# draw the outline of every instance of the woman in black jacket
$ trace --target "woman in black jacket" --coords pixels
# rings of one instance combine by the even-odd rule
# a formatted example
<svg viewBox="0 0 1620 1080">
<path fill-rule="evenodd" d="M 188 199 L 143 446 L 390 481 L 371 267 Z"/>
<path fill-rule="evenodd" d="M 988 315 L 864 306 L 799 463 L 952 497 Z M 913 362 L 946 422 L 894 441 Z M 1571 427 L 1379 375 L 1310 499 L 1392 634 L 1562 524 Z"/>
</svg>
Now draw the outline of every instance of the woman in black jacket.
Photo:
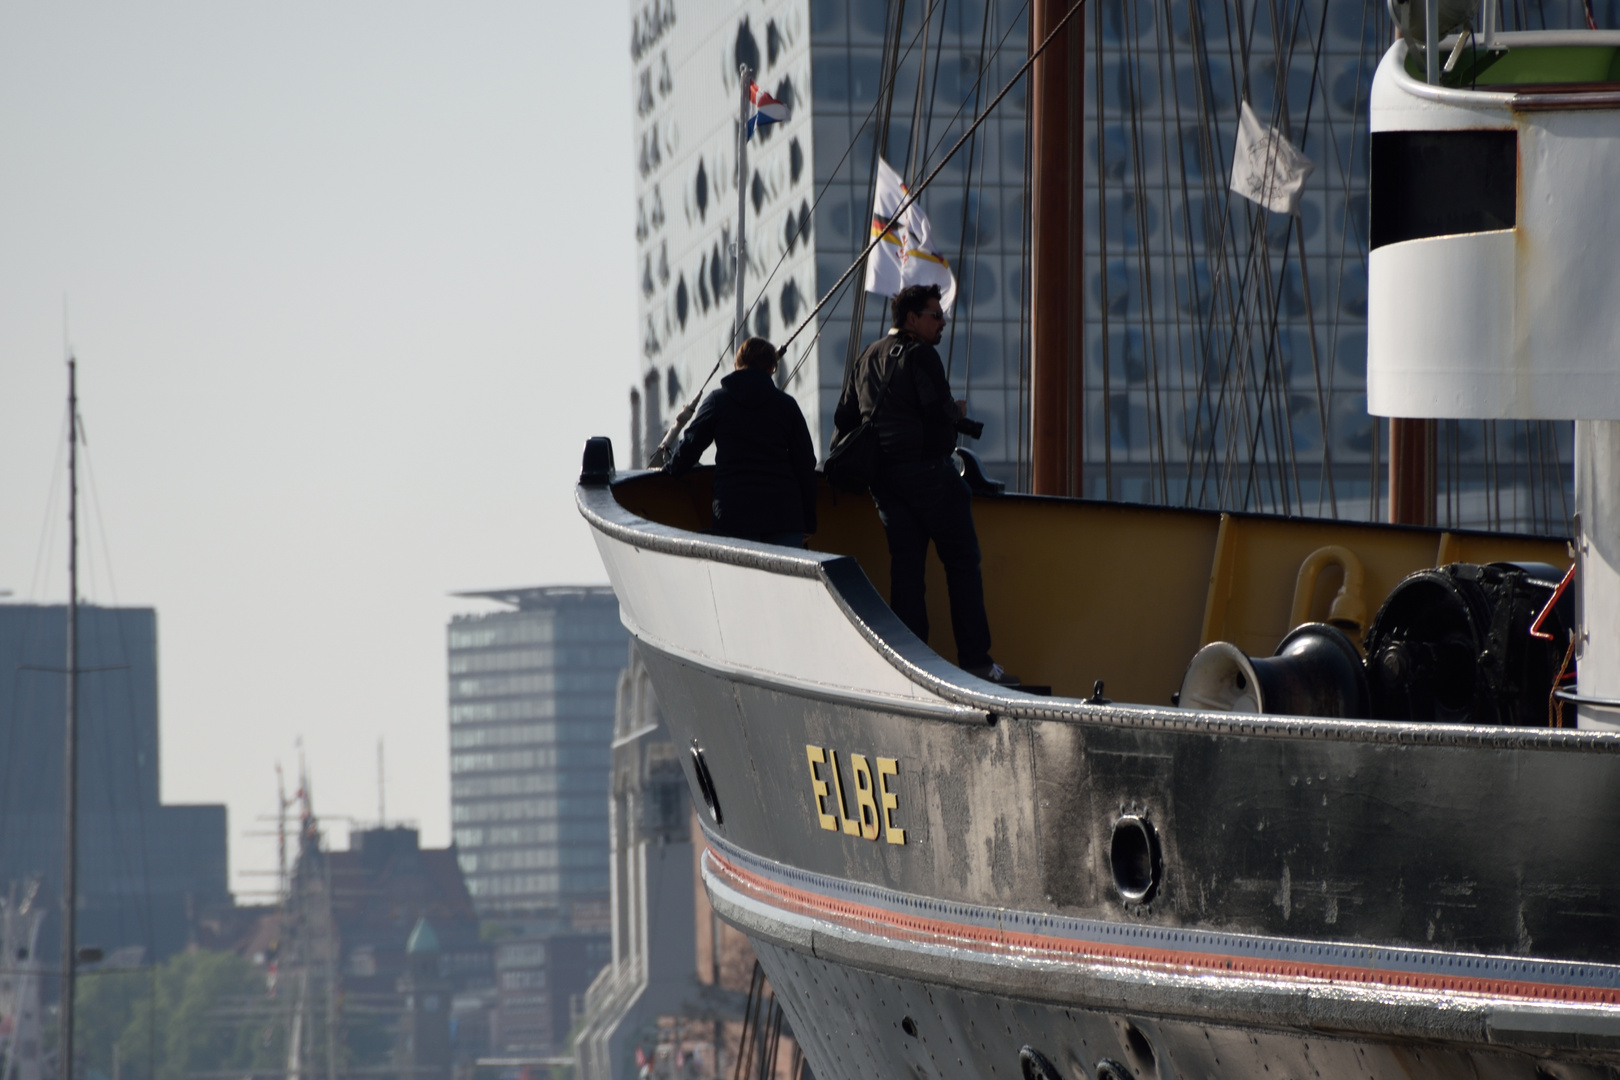
<svg viewBox="0 0 1620 1080">
<path fill-rule="evenodd" d="M 806 535 L 816 531 L 816 492 L 815 453 L 806 422 L 795 399 L 775 386 L 773 377 L 778 363 L 777 351 L 767 340 L 755 337 L 744 341 L 737 351 L 733 372 L 704 400 L 663 471 L 675 477 L 691 470 L 711 443 L 716 445 L 713 491 L 714 532 L 719 535 L 803 548 Z"/>
</svg>

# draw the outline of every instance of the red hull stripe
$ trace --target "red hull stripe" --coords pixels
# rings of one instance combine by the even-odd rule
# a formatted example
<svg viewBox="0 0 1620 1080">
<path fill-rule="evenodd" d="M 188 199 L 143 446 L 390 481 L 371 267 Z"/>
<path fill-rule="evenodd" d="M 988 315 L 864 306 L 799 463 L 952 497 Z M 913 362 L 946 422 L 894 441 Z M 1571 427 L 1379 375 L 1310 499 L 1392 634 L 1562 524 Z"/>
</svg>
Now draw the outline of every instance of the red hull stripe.
<svg viewBox="0 0 1620 1080">
<path fill-rule="evenodd" d="M 770 906 L 901 942 L 948 946 L 994 956 L 1129 966 L 1175 973 L 1258 977 L 1520 999 L 1588 1004 L 1620 1004 L 1620 988 L 1460 975 L 1249 956 L 1109 943 L 1025 932 L 902 913 L 793 886 L 745 868 L 723 855 L 712 837 L 704 856 L 711 871 L 734 889 Z M 1277 939 L 1280 947 L 1292 952 L 1311 945 L 1289 939 Z M 1608 965 L 1573 965 L 1585 973 L 1608 972 Z M 1537 962 L 1507 961 L 1517 966 L 1546 968 Z M 1447 961 L 1468 963 L 1477 958 L 1458 956 Z"/>
</svg>

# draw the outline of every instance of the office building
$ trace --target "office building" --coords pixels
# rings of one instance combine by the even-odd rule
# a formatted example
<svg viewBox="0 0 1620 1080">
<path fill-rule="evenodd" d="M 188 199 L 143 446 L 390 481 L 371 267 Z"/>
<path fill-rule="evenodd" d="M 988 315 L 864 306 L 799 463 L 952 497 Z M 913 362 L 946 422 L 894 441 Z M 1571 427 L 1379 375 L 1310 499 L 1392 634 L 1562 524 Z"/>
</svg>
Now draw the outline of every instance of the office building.
<svg viewBox="0 0 1620 1080">
<path fill-rule="evenodd" d="M 569 1053 L 568 1038 L 583 1010 L 585 991 L 611 957 L 611 938 L 607 932 L 579 933 L 561 932 L 527 936 L 495 944 L 495 961 L 498 985 L 491 1044 L 502 1057 L 545 1056 L 563 1057 Z"/>
<path fill-rule="evenodd" d="M 1389 446 L 1381 422 L 1366 414 L 1367 100 L 1373 72 L 1392 36 L 1388 14 L 1379 0 L 1312 0 L 1270 8 L 1101 0 L 1084 8 L 1065 33 L 1083 55 L 1083 107 L 1062 136 L 1072 146 L 1082 209 L 1075 249 L 1081 386 L 1074 408 L 1084 457 L 1082 494 L 1119 500 L 1361 518 L 1383 516 Z M 751 5 L 632 0 L 640 348 L 631 395 L 630 463 L 641 465 L 677 409 L 696 391 L 731 341 L 737 283 L 728 251 L 736 228 L 738 63 L 794 111 L 790 122 L 760 131 L 750 145 L 746 178 L 749 331 L 780 341 L 832 287 L 870 238 L 874 139 L 884 131 L 883 156 L 913 185 L 932 168 L 1030 55 L 1029 6 L 1021 0 L 867 3 L 856 0 L 775 0 Z M 941 350 L 954 390 L 987 427 L 972 447 L 1014 491 L 1030 488 L 1028 97 L 1020 80 L 921 197 L 943 251 L 956 270 L 960 291 Z M 1557 531 L 1567 528 L 1571 427 L 1564 423 L 1442 421 L 1434 429 L 1437 523 Z M 824 452 L 847 358 L 885 329 L 886 301 L 869 295 L 857 330 L 854 289 L 837 296 L 789 350 L 782 374 Z M 1314 163 L 1295 215 L 1270 213 L 1229 191 L 1242 100 Z M 1504 27 L 1584 27 L 1583 5 L 1567 0 L 1504 7 Z M 1597 22 L 1620 16 L 1615 0 L 1600 0 Z"/>
<path fill-rule="evenodd" d="M 198 915 L 228 905 L 226 808 L 222 805 L 164 805 L 160 802 L 157 619 L 154 609 L 83 606 L 79 609 L 78 934 L 79 944 L 130 959 L 161 960 L 187 947 Z M 50 914 L 40 936 L 40 958 L 53 965 L 59 955 L 64 826 L 63 805 L 67 606 L 0 603 L 0 837 L 0 891 L 38 879 L 40 901 Z"/>
<path fill-rule="evenodd" d="M 606 931 L 609 839 L 606 812 L 614 695 L 628 642 L 612 589 L 603 586 L 529 588 L 465 594 L 506 604 L 511 610 L 455 617 L 448 629 L 449 699 L 452 818 L 456 848 L 473 902 L 481 915 L 546 930 Z"/>
</svg>

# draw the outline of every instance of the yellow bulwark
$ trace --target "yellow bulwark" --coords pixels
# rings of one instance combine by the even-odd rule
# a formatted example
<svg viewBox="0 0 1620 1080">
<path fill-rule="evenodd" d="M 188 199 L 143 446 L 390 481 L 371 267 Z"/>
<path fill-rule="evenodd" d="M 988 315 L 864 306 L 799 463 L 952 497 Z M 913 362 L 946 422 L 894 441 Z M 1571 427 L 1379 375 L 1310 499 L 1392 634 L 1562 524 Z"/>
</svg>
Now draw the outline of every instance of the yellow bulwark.
<svg viewBox="0 0 1620 1080">
<path fill-rule="evenodd" d="M 1086 698 L 1099 678 L 1113 700 L 1169 706 L 1195 651 L 1211 641 L 1230 641 L 1251 655 L 1268 656 L 1291 628 L 1309 620 L 1334 623 L 1358 642 L 1391 589 L 1411 572 L 1455 562 L 1535 561 L 1566 569 L 1571 561 L 1562 539 L 1021 496 L 974 499 L 994 657 L 1027 683 L 1050 684 L 1055 695 Z M 889 594 L 888 555 L 881 527 L 870 498 L 836 494 L 823 485 L 812 548 L 855 557 L 882 596 Z M 615 496 L 626 509 L 662 524 L 704 532 L 710 525 L 709 471 L 703 469 L 677 481 L 653 474 L 615 485 Z M 927 583 L 932 648 L 948 659 L 955 659 L 944 573 L 931 551 Z"/>
</svg>

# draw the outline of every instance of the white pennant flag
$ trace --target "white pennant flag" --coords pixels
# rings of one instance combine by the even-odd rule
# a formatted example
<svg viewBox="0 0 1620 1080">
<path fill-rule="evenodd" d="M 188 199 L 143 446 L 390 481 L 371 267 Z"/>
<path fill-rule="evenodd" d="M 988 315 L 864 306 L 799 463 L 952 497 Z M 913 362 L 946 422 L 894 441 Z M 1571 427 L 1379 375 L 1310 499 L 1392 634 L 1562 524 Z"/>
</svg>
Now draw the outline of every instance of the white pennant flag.
<svg viewBox="0 0 1620 1080">
<path fill-rule="evenodd" d="M 1240 123 L 1235 143 L 1234 160 L 1230 185 L 1232 191 L 1276 213 L 1294 214 L 1305 183 L 1315 166 L 1278 131 L 1262 124 L 1246 100 L 1241 103 Z"/>
<path fill-rule="evenodd" d="M 904 251 L 901 223 L 884 230 L 900 207 L 906 192 L 899 175 L 880 157 L 869 241 L 882 234 L 883 240 L 874 247 L 867 259 L 865 287 L 866 291 L 892 297 L 903 288 L 902 265 Z"/>
<path fill-rule="evenodd" d="M 880 159 L 869 240 L 884 236 L 868 257 L 865 288 L 869 292 L 891 297 L 909 285 L 938 285 L 942 293 L 941 307 L 948 311 L 954 301 L 957 289 L 955 277 L 933 238 L 931 224 L 919 203 L 914 202 L 894 227 L 884 231 L 908 193 L 899 176 L 886 161 Z"/>
</svg>

